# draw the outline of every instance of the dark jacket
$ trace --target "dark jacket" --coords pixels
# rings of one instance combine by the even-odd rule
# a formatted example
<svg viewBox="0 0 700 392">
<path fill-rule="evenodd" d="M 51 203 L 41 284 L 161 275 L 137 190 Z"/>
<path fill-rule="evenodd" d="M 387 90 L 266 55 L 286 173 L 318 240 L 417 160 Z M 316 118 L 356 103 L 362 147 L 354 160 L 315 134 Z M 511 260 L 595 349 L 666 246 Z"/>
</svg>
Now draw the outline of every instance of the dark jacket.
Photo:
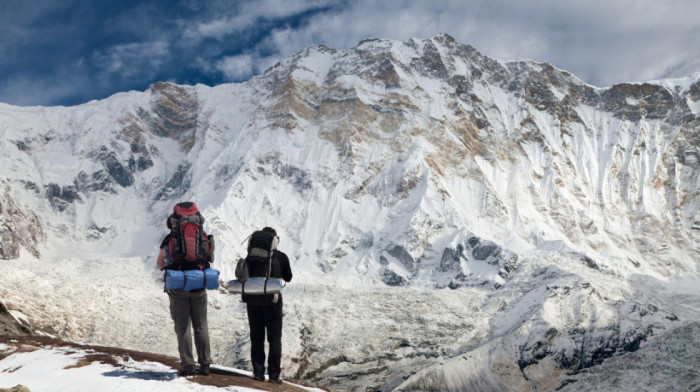
<svg viewBox="0 0 700 392">
<path fill-rule="evenodd" d="M 273 254 L 271 265 L 270 278 L 282 278 L 286 283 L 292 280 L 292 273 L 289 260 L 286 254 L 276 249 Z M 282 305 L 282 295 L 278 293 L 278 301 L 274 302 L 275 295 L 246 295 L 244 294 L 241 299 L 249 305 L 264 306 L 270 306 L 278 304 Z M 264 262 L 248 260 L 248 265 L 249 277 L 267 277 L 268 262 Z"/>
</svg>

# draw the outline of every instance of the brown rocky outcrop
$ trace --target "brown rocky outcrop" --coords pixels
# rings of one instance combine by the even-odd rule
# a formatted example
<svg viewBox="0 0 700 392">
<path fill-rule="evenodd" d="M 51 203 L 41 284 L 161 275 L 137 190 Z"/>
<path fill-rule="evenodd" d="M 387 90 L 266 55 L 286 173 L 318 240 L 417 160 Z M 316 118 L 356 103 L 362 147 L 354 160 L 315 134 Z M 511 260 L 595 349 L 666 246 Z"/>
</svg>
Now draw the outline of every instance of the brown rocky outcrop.
<svg viewBox="0 0 700 392">
<path fill-rule="evenodd" d="M 31 392 L 31 390 L 25 386 L 20 384 L 21 385 L 17 385 L 11 388 L 0 388 L 0 392 Z"/>
<path fill-rule="evenodd" d="M 157 136 L 168 137 L 179 141 L 183 150 L 189 151 L 195 143 L 195 135 L 199 113 L 199 102 L 197 94 L 192 88 L 163 82 L 158 82 L 150 86 L 149 91 L 153 96 L 150 110 L 144 110 L 139 113 L 142 120 L 147 124 L 150 131 Z"/>
<path fill-rule="evenodd" d="M 30 328 L 20 323 L 12 316 L 7 308 L 4 303 L 0 301 L 0 335 L 27 335 L 32 333 Z"/>
<path fill-rule="evenodd" d="M 118 367 L 122 366 L 122 362 L 130 360 L 138 362 L 156 362 L 161 363 L 172 368 L 174 374 L 179 367 L 179 362 L 177 358 L 163 355 L 111 347 L 79 344 L 48 337 L 38 336 L 19 337 L 0 334 L 0 342 L 11 347 L 6 353 L 26 351 L 27 346 L 36 349 L 54 347 L 68 347 L 78 350 L 82 350 L 87 354 L 72 367 L 86 366 L 93 362 L 98 362 Z M 288 383 L 278 385 L 257 381 L 243 374 L 214 366 L 211 370 L 211 374 L 207 376 L 196 375 L 188 378 L 189 381 L 202 385 L 221 387 L 240 387 L 266 391 L 299 392 L 304 390 Z M 19 385 L 11 389 L 0 389 L 0 391 L 24 392 L 29 389 L 14 389 L 23 386 Z"/>
<path fill-rule="evenodd" d="M 34 256 L 39 257 L 38 245 L 44 238 L 44 234 L 42 226 L 37 216 L 34 212 L 26 212 L 19 207 L 9 193 L 9 189 L 6 188 L 2 190 L 4 194 L 0 194 L 0 260 L 9 260 L 18 258 L 20 254 L 20 248 L 24 248 Z"/>
</svg>

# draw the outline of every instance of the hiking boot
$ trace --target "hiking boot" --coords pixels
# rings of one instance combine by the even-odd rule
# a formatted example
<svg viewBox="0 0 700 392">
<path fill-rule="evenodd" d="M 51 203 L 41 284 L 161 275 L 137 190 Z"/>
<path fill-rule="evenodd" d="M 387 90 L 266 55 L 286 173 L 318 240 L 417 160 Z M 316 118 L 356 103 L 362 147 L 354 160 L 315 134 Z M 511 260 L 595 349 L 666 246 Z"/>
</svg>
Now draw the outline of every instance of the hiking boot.
<svg viewBox="0 0 700 392">
<path fill-rule="evenodd" d="M 190 368 L 188 367 L 186 368 L 182 368 L 178 371 L 177 375 L 181 377 L 185 377 L 194 375 L 194 368 Z"/>
<path fill-rule="evenodd" d="M 208 376 L 210 373 L 210 365 L 201 365 L 198 373 L 201 375 L 206 376 Z"/>
<path fill-rule="evenodd" d="M 272 379 L 272 378 L 268 381 L 271 383 L 280 385 L 284 383 L 282 381 L 280 378 L 276 378 Z"/>
<path fill-rule="evenodd" d="M 253 377 L 252 377 L 254 380 L 264 382 L 265 380 L 264 375 L 253 375 Z"/>
</svg>

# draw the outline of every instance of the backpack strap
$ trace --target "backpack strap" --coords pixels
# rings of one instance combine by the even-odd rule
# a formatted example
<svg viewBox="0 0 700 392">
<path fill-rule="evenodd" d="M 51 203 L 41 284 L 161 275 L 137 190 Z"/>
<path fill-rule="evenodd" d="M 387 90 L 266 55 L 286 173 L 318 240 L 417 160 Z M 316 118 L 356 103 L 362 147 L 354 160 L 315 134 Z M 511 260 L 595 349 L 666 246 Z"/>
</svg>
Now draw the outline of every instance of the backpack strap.
<svg viewBox="0 0 700 392">
<path fill-rule="evenodd" d="M 268 253 L 268 266 L 264 287 L 263 293 L 266 295 L 267 294 L 266 290 L 268 281 L 270 279 L 271 271 L 271 263 L 273 255 L 274 250 L 271 249 Z"/>
<path fill-rule="evenodd" d="M 179 236 L 179 241 L 177 245 L 175 251 L 182 254 L 187 254 L 187 247 L 186 242 L 184 236 L 184 232 L 178 228 L 177 231 L 178 238 Z"/>
</svg>

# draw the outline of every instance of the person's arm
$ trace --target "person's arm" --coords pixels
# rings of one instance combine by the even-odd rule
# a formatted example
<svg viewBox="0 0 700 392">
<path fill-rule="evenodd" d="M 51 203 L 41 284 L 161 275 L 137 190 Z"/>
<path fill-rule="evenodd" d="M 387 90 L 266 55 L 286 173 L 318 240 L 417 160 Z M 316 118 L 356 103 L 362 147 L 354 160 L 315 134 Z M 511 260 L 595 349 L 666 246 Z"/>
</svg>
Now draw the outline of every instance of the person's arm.
<svg viewBox="0 0 700 392">
<path fill-rule="evenodd" d="M 293 274 L 292 273 L 289 260 L 285 253 L 280 252 L 280 264 L 282 275 L 283 280 L 289 283 L 292 279 Z"/>
<path fill-rule="evenodd" d="M 162 248 L 159 249 L 159 254 L 157 260 L 157 267 L 160 271 L 161 270 L 163 269 L 165 265 L 164 254 L 164 249 Z"/>
<path fill-rule="evenodd" d="M 163 270 L 165 266 L 165 248 L 170 240 L 171 236 L 171 234 L 167 234 L 161 243 L 159 249 L 159 254 L 157 260 L 157 267 L 159 270 Z"/>
</svg>

